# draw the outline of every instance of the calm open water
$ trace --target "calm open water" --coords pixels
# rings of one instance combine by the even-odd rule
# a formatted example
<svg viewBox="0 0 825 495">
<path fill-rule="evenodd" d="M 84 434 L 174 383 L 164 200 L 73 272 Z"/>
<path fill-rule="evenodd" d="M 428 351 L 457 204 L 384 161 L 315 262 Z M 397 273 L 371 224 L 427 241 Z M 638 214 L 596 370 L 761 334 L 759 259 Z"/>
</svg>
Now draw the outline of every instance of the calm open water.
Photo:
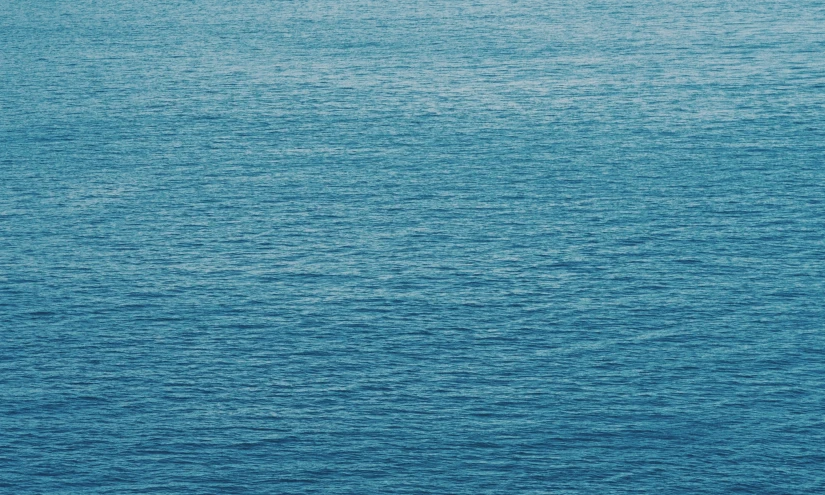
<svg viewBox="0 0 825 495">
<path fill-rule="evenodd" d="M 818 0 L 674 0 L 238 1 L 3 0 L 0 14 L 0 492 L 11 494 L 625 494 L 825 494 L 825 3 Z"/>
</svg>

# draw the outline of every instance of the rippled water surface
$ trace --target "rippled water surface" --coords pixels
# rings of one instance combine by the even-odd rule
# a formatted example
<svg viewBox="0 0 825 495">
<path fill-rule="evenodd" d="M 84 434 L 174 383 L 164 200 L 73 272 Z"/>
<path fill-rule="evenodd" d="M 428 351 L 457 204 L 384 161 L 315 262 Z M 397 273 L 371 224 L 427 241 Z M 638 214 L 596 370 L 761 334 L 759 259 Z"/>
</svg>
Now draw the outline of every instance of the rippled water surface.
<svg viewBox="0 0 825 495">
<path fill-rule="evenodd" d="M 825 493 L 825 5 L 822 1 L 476 0 L 398 2 L 310 0 L 171 1 L 4 0 L 0 9 L 0 490 L 10 494 L 250 493 L 400 494 Z"/>
</svg>

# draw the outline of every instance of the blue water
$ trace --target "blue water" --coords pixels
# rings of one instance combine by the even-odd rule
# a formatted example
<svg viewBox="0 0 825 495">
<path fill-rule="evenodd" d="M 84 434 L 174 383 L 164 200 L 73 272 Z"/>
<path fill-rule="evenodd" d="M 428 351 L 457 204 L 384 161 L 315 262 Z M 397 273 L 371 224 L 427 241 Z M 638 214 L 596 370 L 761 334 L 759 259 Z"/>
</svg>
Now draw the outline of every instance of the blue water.
<svg viewBox="0 0 825 495">
<path fill-rule="evenodd" d="M 825 494 L 825 3 L 818 1 L 628 0 L 280 1 L 3 0 L 0 7 L 0 488 L 2 494 L 671 494 Z"/>
</svg>

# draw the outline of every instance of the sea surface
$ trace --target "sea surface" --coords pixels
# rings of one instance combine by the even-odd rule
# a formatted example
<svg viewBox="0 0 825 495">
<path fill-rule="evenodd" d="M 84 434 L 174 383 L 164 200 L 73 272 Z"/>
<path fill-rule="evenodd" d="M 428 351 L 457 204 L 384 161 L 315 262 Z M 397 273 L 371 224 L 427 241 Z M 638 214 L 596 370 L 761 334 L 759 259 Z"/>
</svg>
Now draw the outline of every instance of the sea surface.
<svg viewBox="0 0 825 495">
<path fill-rule="evenodd" d="M 420 0 L 284 0 L 182 1 L 3 0 L 0 4 L 0 494 L 825 494 L 825 2 L 818 0 Z"/>
</svg>

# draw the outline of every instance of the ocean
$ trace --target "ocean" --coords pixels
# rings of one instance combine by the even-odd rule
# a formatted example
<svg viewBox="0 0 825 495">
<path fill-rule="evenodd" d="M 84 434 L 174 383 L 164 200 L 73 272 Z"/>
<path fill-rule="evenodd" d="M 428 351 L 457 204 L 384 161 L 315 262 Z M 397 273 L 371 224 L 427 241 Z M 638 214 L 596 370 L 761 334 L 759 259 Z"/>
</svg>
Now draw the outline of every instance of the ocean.
<svg viewBox="0 0 825 495">
<path fill-rule="evenodd" d="M 0 494 L 818 494 L 825 493 L 825 3 L 818 0 L 634 0 L 289 1 L 5 0 L 0 5 Z"/>
</svg>

